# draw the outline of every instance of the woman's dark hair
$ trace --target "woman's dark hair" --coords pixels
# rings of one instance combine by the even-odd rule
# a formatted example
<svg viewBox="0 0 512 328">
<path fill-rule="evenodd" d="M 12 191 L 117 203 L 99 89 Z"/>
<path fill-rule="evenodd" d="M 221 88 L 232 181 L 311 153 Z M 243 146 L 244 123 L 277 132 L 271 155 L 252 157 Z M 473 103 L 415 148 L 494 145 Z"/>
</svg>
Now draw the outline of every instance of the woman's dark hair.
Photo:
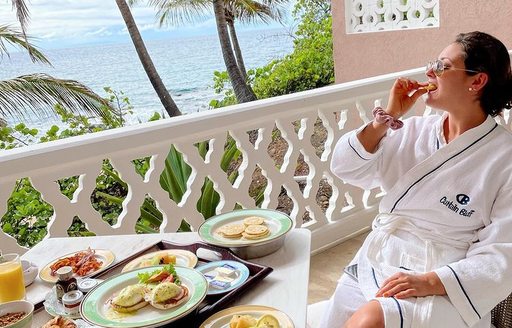
<svg viewBox="0 0 512 328">
<path fill-rule="evenodd" d="M 480 101 L 481 105 L 485 112 L 493 117 L 500 114 L 504 108 L 508 109 L 512 108 L 512 75 L 510 59 L 507 49 L 503 43 L 491 35 L 482 32 L 474 31 L 476 32 L 462 33 L 458 35 L 455 42 L 462 46 L 464 53 L 464 62 L 466 69 L 487 73 L 488 77 L 488 82 L 484 87 L 481 94 Z M 473 75 L 478 73 L 467 72 L 468 74 Z"/>
</svg>

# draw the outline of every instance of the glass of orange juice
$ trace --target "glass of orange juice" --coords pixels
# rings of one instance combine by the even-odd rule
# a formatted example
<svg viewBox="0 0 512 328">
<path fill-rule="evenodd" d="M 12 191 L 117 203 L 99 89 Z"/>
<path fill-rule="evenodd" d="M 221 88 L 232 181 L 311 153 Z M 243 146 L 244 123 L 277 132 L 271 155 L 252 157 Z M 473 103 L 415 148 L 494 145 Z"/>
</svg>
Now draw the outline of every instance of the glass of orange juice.
<svg viewBox="0 0 512 328">
<path fill-rule="evenodd" d="M 5 254 L 0 256 L 0 304 L 11 301 L 24 299 L 25 295 L 25 291 L 23 274 L 20 256 L 17 254 Z"/>
</svg>

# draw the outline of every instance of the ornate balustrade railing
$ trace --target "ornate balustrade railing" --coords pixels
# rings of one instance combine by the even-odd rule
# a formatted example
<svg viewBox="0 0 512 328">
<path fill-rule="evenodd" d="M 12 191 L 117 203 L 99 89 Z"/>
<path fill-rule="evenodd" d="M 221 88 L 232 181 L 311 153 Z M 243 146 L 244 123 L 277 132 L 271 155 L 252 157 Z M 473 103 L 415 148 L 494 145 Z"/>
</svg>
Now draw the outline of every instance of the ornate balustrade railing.
<svg viewBox="0 0 512 328">
<path fill-rule="evenodd" d="M 175 232 L 184 219 L 195 229 L 205 220 L 196 207 L 205 178 L 210 179 L 220 198 L 216 213 L 231 211 L 237 206 L 254 209 L 256 202 L 249 192 L 254 176 L 258 174 L 264 188 L 262 208 L 282 209 L 281 200 L 284 196 L 291 205 L 288 209 L 297 226 L 308 227 L 312 232 L 312 250 L 317 251 L 335 244 L 368 227 L 375 212 L 380 190 L 365 191 L 340 181 L 330 172 L 329 165 L 335 143 L 343 134 L 369 121 L 375 101 L 385 100 L 393 81 L 399 76 L 407 76 L 424 81 L 423 68 L 335 85 L 315 90 L 240 105 L 112 130 L 5 151 L 0 154 L 0 216 L 6 214 L 6 204 L 18 179 L 28 177 L 43 199 L 53 207 L 53 215 L 48 224 L 46 237 L 67 237 L 67 231 L 74 217 L 78 217 L 91 232 L 100 235 L 133 234 L 140 214 L 140 207 L 146 197 L 151 197 L 163 215 L 163 221 L 159 228 L 160 232 Z M 122 204 L 123 210 L 113 225 L 108 224 L 93 207 L 91 197 L 104 159 L 109 160 L 127 186 L 128 192 Z M 159 183 L 171 145 L 178 150 L 192 170 L 187 183 L 187 189 L 178 203 L 174 202 Z M 232 184 L 220 164 L 227 138 L 233 138 L 242 155 L 236 168 L 238 176 Z M 68 177 L 78 177 L 79 185 L 71 199 L 63 195 L 57 181 Z M 9 235 L 0 231 L 0 248 L 4 251 L 26 251 Z M 282 160 L 276 160 L 269 145 L 279 137 L 286 150 Z M 135 171 L 133 160 L 150 157 L 150 167 L 143 177 Z M 208 140 L 208 154 L 202 159 L 195 144 Z M 426 107 L 419 104 L 411 113 L 422 115 Z M 296 169 L 300 161 L 303 170 L 297 173 Z"/>
</svg>

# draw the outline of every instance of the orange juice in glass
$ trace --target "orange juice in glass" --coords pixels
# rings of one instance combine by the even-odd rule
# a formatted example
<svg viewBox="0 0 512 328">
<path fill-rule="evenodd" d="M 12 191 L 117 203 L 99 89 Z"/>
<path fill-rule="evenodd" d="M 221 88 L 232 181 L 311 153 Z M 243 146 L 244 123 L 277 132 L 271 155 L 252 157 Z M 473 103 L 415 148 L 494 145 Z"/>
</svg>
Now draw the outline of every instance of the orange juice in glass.
<svg viewBox="0 0 512 328">
<path fill-rule="evenodd" d="M 25 295 L 25 291 L 23 274 L 20 256 L 17 254 L 5 254 L 0 256 L 0 304 L 11 301 L 24 299 Z"/>
</svg>

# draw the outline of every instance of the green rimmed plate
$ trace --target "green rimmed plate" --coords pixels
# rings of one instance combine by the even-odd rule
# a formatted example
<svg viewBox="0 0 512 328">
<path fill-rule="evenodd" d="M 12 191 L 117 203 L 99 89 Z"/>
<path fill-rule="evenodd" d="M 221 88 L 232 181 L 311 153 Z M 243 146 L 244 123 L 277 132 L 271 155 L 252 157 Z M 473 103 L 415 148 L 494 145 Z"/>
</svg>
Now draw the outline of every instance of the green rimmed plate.
<svg viewBox="0 0 512 328">
<path fill-rule="evenodd" d="M 189 290 L 189 299 L 185 302 L 175 308 L 164 310 L 160 310 L 148 305 L 131 314 L 119 313 L 115 311 L 110 307 L 109 302 L 113 295 L 127 286 L 138 283 L 137 274 L 143 272 L 152 272 L 156 268 L 161 266 L 137 269 L 114 276 L 104 281 L 88 293 L 82 302 L 80 308 L 80 312 L 84 320 L 91 324 L 103 327 L 120 327 L 129 328 L 142 327 L 146 328 L 151 327 L 157 327 L 174 321 L 185 316 L 191 312 L 203 301 L 206 296 L 208 288 L 208 283 L 202 274 L 194 269 L 183 267 L 175 267 L 177 273 L 181 281 Z"/>
<path fill-rule="evenodd" d="M 288 232 L 293 227 L 293 222 L 290 217 L 283 213 L 278 211 L 266 209 L 245 209 L 243 210 L 238 210 L 211 217 L 202 223 L 198 230 L 199 237 L 207 243 L 214 245 L 226 247 L 235 247 L 256 246 L 261 244 L 265 244 L 282 236 Z M 270 234 L 262 239 L 250 240 L 242 238 L 235 239 L 231 238 L 226 238 L 219 233 L 218 229 L 228 224 L 243 224 L 244 218 L 255 216 L 264 218 L 266 226 L 270 229 Z"/>
</svg>

